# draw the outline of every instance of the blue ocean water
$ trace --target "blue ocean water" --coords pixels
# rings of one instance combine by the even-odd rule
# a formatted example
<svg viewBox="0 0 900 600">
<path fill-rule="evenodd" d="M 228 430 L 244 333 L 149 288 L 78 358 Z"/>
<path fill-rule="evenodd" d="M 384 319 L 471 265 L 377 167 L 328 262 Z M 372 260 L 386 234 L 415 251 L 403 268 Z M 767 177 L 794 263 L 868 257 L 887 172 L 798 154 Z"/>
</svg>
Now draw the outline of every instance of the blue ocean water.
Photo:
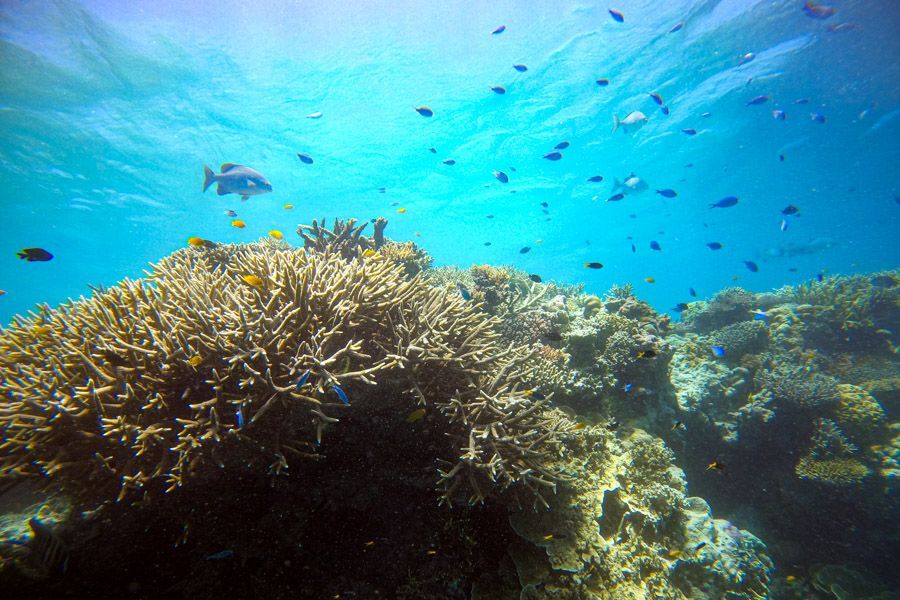
<svg viewBox="0 0 900 600">
<path fill-rule="evenodd" d="M 207 2 L 86 0 L 42 2 L 6 1 L 0 7 L 0 183 L 4 192 L 3 250 L 0 257 L 0 323 L 44 301 L 52 305 L 127 277 L 139 277 L 146 266 L 198 236 L 221 242 L 252 241 L 277 228 L 296 244 L 295 226 L 322 217 L 389 218 L 388 237 L 419 242 L 442 264 L 505 263 L 600 294 L 614 284 L 634 283 L 637 294 L 663 311 L 688 298 L 689 287 L 704 297 L 733 284 L 760 291 L 830 273 L 866 272 L 898 266 L 900 91 L 900 4 L 886 1 L 834 0 L 838 14 L 824 21 L 809 18 L 798 1 L 617 1 L 625 22 L 612 20 L 607 5 L 589 2 Z M 270 179 L 274 192 L 241 203 L 237 197 L 201 192 L 203 165 L 248 164 Z M 614 181 L 635 173 L 650 190 L 608 203 Z M 635 133 L 612 132 L 613 118 L 637 110 L 647 113 L 648 123 Z M 24 247 L 43 247 L 56 256 L 50 263 L 25 263 L 14 254 Z M 780 211 L 791 203 L 801 209 L 782 232 Z M 541 158 L 563 140 L 571 143 L 557 162 Z M 710 209 L 709 205 L 727 195 L 741 198 L 734 208 Z M 230 227 L 229 208 L 248 224 L 243 231 Z M 671 112 L 665 116 L 648 94 L 660 93 Z M 678 192 L 671 200 L 653 192 L 666 187 Z M 435 112 L 427 119 L 412 109 L 424 105 Z M 506 171 L 510 183 L 495 180 L 492 171 Z M 771 98 L 762 105 L 746 105 L 760 94 Z M 314 164 L 302 164 L 296 152 L 310 154 Z M 591 260 L 606 265 L 598 271 L 583 268 Z M 758 263 L 758 273 L 749 272 L 743 261 Z M 786 120 L 772 118 L 774 109 L 785 110 Z M 716 241 L 724 248 L 713 252 L 704 244 Z"/>
</svg>

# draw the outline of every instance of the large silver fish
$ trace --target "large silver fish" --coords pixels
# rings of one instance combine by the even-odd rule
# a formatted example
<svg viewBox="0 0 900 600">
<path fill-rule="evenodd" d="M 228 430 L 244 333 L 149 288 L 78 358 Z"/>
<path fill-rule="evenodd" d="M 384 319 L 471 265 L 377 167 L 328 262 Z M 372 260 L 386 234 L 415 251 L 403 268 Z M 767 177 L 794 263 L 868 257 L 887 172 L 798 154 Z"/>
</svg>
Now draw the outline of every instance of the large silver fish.
<svg viewBox="0 0 900 600">
<path fill-rule="evenodd" d="M 624 119 L 619 119 L 617 115 L 613 114 L 614 123 L 613 132 L 614 133 L 620 128 L 627 134 L 637 131 L 649 120 L 647 116 L 640 111 L 633 111 L 627 115 Z"/>
<path fill-rule="evenodd" d="M 217 174 L 204 164 L 205 179 L 203 189 L 204 193 L 213 183 L 218 183 L 217 194 L 222 195 L 233 193 L 241 195 L 241 201 L 245 201 L 251 196 L 263 194 L 272 191 L 271 183 L 260 173 L 253 169 L 245 166 L 230 163 L 226 163 L 221 166 L 221 173 Z"/>
</svg>

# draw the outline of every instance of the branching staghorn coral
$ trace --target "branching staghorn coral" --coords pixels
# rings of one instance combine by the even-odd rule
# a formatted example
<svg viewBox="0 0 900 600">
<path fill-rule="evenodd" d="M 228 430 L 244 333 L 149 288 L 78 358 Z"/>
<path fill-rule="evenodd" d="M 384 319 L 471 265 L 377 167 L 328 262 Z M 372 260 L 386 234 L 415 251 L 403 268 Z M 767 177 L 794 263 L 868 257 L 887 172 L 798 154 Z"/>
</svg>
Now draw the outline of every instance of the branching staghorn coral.
<svg viewBox="0 0 900 600">
<path fill-rule="evenodd" d="M 555 477 L 543 464 L 555 452 L 561 423 L 544 418 L 542 403 L 519 391 L 518 381 L 531 370 L 529 352 L 497 343 L 496 323 L 457 296 L 405 277 L 402 267 L 390 261 L 361 258 L 348 262 L 341 252 L 311 252 L 270 241 L 247 245 L 217 246 L 212 261 L 206 248 L 185 248 L 160 261 L 145 280 L 132 280 L 18 322 L 0 334 L 0 427 L 3 431 L 0 479 L 43 476 L 78 498 L 132 498 L 186 486 L 204 466 L 264 465 L 274 475 L 314 457 L 327 427 L 336 427 L 344 410 L 364 409 L 368 388 L 386 380 L 409 391 L 396 408 L 407 411 L 412 402 L 434 407 L 446 418 L 446 433 L 458 442 L 459 456 L 445 456 L 439 486 L 448 502 L 463 492 L 474 502 L 519 483 L 538 494 L 554 489 Z"/>
<path fill-rule="evenodd" d="M 813 371 L 801 366 L 785 365 L 780 365 L 771 370 L 761 370 L 757 373 L 756 382 L 763 392 L 770 394 L 776 403 L 785 408 L 797 408 L 810 409 L 827 406 L 836 402 L 840 398 L 837 389 L 837 381 L 826 375 Z"/>
<path fill-rule="evenodd" d="M 374 231 L 372 240 L 362 235 L 369 222 L 356 226 L 356 219 L 349 219 L 345 221 L 335 219 L 333 229 L 329 230 L 325 228 L 325 218 L 320 223 L 313 219 L 312 225 L 299 225 L 297 231 L 304 241 L 304 247 L 309 250 L 324 252 L 328 251 L 338 253 L 346 259 L 354 258 L 366 250 L 379 250 L 385 243 L 384 230 L 389 222 L 385 219 L 380 217 L 372 221 Z"/>
<path fill-rule="evenodd" d="M 828 419 L 821 418 L 814 421 L 815 430 L 811 440 L 811 446 L 807 454 L 800 459 L 795 468 L 796 474 L 802 479 L 810 479 L 838 485 L 845 485 L 858 483 L 870 473 L 869 468 L 853 457 L 858 451 L 857 447 L 850 443 L 834 422 Z"/>
<path fill-rule="evenodd" d="M 380 247 L 379 252 L 386 259 L 402 264 L 408 276 L 412 277 L 422 271 L 429 269 L 434 259 L 423 249 L 417 246 L 414 242 L 409 241 L 407 242 L 388 242 Z"/>
</svg>

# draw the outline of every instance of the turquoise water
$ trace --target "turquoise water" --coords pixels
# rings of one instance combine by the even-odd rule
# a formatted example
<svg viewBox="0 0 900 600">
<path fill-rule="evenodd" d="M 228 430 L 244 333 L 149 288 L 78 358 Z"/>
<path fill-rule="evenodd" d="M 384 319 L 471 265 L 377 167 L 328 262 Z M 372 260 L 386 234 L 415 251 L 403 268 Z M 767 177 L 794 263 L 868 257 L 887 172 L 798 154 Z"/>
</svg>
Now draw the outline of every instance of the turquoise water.
<svg viewBox="0 0 900 600">
<path fill-rule="evenodd" d="M 419 242 L 442 264 L 500 263 L 602 292 L 614 283 L 634 282 L 637 294 L 664 311 L 687 299 L 691 286 L 702 297 L 735 283 L 756 292 L 813 278 L 818 272 L 853 273 L 896 267 L 900 253 L 896 241 L 900 112 L 898 6 L 889 2 L 835 1 L 839 13 L 824 21 L 805 16 L 800 2 L 617 2 L 625 23 L 612 20 L 605 5 L 585 2 L 438 2 L 292 3 L 68 2 L 4 2 L 0 8 L 0 182 L 4 191 L 4 258 L 0 259 L 0 322 L 43 302 L 53 305 L 88 291 L 87 285 L 140 276 L 145 265 L 184 245 L 190 235 L 223 242 L 251 241 L 277 228 L 293 243 L 297 224 L 324 217 L 389 218 L 388 237 Z M 248 200 L 201 192 L 203 164 L 247 164 L 269 177 L 274 192 Z M 650 189 L 619 202 L 606 202 L 615 179 L 634 172 Z M 636 110 L 645 112 L 650 122 L 634 134 L 612 133 L 613 116 Z M 24 263 L 14 252 L 37 245 L 56 255 L 50 263 Z M 707 205 L 731 194 L 741 199 L 734 208 L 711 210 Z M 780 210 L 790 203 L 801 209 L 782 232 Z M 541 159 L 561 141 L 571 142 L 559 162 Z M 649 92 L 661 93 L 671 112 L 663 116 Z M 229 208 L 248 224 L 243 231 L 230 227 Z M 412 109 L 424 104 L 435 112 L 429 120 Z M 665 200 L 654 189 L 676 189 L 678 197 Z M 759 94 L 772 97 L 764 105 L 744 105 Z M 495 169 L 510 174 L 505 186 L 491 175 Z M 606 265 L 596 272 L 581 265 L 592 260 Z M 772 109 L 786 110 L 786 121 L 773 119 Z M 725 247 L 714 253 L 704 245 L 715 240 Z M 313 164 L 299 162 L 297 151 L 311 155 Z M 744 260 L 757 262 L 760 272 L 748 272 Z M 809 119 L 817 111 L 827 117 L 824 124 Z M 748 51 L 757 58 L 739 66 Z"/>
</svg>

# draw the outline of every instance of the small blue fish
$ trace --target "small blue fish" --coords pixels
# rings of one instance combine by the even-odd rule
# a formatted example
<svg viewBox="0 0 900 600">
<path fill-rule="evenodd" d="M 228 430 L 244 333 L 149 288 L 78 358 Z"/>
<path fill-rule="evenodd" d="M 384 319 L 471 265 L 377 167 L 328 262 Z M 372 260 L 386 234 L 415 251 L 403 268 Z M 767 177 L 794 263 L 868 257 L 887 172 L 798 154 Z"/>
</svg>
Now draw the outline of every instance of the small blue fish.
<svg viewBox="0 0 900 600">
<path fill-rule="evenodd" d="M 786 115 L 785 111 L 776 109 L 772 111 L 773 118 L 776 120 L 782 120 L 782 121 L 786 120 Z"/>
<path fill-rule="evenodd" d="M 596 84 L 601 87 L 605 87 L 609 85 L 610 81 L 608 78 L 601 78 L 596 80 Z"/>
<path fill-rule="evenodd" d="M 769 96 L 765 95 L 762 95 L 755 97 L 749 101 L 745 104 L 746 106 L 755 105 L 761 105 L 769 100 Z"/>
<path fill-rule="evenodd" d="M 437 152 L 436 148 L 432 147 L 428 149 L 432 154 L 436 154 Z"/>
<path fill-rule="evenodd" d="M 819 123 L 823 125 L 826 121 L 826 119 L 824 115 L 820 113 L 816 112 L 817 113 L 811 113 L 810 116 L 811 120 Z"/>
<path fill-rule="evenodd" d="M 619 11 L 611 8 L 607 10 L 611 16 L 615 21 L 620 23 L 624 22 L 624 15 Z"/>
<path fill-rule="evenodd" d="M 662 251 L 660 244 L 658 242 L 654 240 L 649 243 L 651 250 Z"/>
<path fill-rule="evenodd" d="M 300 160 L 305 164 L 313 164 L 314 161 L 312 157 L 307 154 L 299 152 L 298 151 L 297 155 Z"/>
<path fill-rule="evenodd" d="M 433 112 L 430 108 L 423 106 L 421 107 L 414 107 L 414 108 L 421 116 L 426 117 L 432 117 L 434 113 Z"/>
<path fill-rule="evenodd" d="M 697 297 L 697 292 L 693 289 L 695 288 L 689 288 L 689 295 L 692 297 Z"/>
<path fill-rule="evenodd" d="M 234 551 L 230 549 L 226 549 L 219 552 L 206 556 L 206 560 L 220 560 L 230 558 L 234 556 Z"/>
<path fill-rule="evenodd" d="M 527 66 L 523 64 L 514 64 L 513 67 L 516 70 L 520 72 L 524 72 L 528 70 Z"/>
<path fill-rule="evenodd" d="M 237 217 L 237 212 L 233 210 L 226 210 L 224 213 L 226 216 L 234 218 Z"/>
<path fill-rule="evenodd" d="M 335 393 L 339 398 L 344 405 L 349 405 L 349 399 L 346 393 L 337 385 L 333 384 L 332 388 Z"/>
<path fill-rule="evenodd" d="M 800 209 L 794 205 L 789 205 L 782 209 L 781 214 L 786 216 L 789 215 L 793 215 L 798 213 Z"/>
<path fill-rule="evenodd" d="M 493 35 L 497 35 L 502 33 L 506 30 L 506 26 L 505 25 L 501 25 L 491 32 Z"/>
<path fill-rule="evenodd" d="M 686 134 L 686 135 L 693 136 L 697 134 L 696 130 L 692 128 L 684 128 L 686 129 L 682 129 L 682 132 Z"/>
<path fill-rule="evenodd" d="M 528 253 L 531 249 L 531 247 L 526 246 L 522 248 L 519 251 L 520 254 L 524 254 Z"/>
<path fill-rule="evenodd" d="M 794 100 L 794 104 L 802 105 L 804 104 L 808 104 L 810 99 L 806 98 L 800 98 Z"/>
<path fill-rule="evenodd" d="M 609 202 L 613 202 L 622 200 L 625 197 L 623 193 L 617 193 L 610 197 L 605 201 Z"/>
<path fill-rule="evenodd" d="M 244 427 L 245 421 L 242 407 L 240 405 L 236 410 L 236 419 L 238 428 L 241 429 Z"/>
<path fill-rule="evenodd" d="M 758 272 L 759 269 L 755 262 L 751 261 L 745 261 L 747 260 L 743 261 L 747 269 L 752 272 Z"/>
<path fill-rule="evenodd" d="M 766 321 L 767 319 L 767 315 L 764 311 L 758 310 L 759 311 L 755 311 L 753 318 L 754 321 Z"/>
<path fill-rule="evenodd" d="M 311 374 L 311 370 L 307 369 L 299 378 L 296 384 L 296 388 L 299 389 L 305 385 L 309 379 Z"/>
<path fill-rule="evenodd" d="M 714 203 L 709 205 L 710 208 L 723 208 L 732 207 L 738 204 L 739 198 L 731 196 L 720 199 Z"/>
<path fill-rule="evenodd" d="M 664 106 L 664 102 L 662 96 L 658 93 L 655 92 L 647 94 L 660 106 Z"/>
<path fill-rule="evenodd" d="M 670 114 L 670 110 L 668 106 L 667 105 L 663 105 L 660 110 L 664 115 L 668 115 Z"/>
<path fill-rule="evenodd" d="M 500 86 L 490 86 L 491 92 L 492 90 L 495 94 L 502 95 L 506 93 L 506 89 L 504 87 Z"/>
<path fill-rule="evenodd" d="M 554 151 L 547 154 L 543 156 L 543 158 L 549 160 L 553 161 L 557 161 L 561 159 L 563 155 L 559 152 L 558 151 Z"/>
<path fill-rule="evenodd" d="M 508 175 L 505 173 L 501 171 L 494 171 L 493 174 L 497 180 L 498 180 L 502 183 L 508 183 L 509 179 Z"/>
<path fill-rule="evenodd" d="M 636 253 L 636 248 L 635 244 L 632 243 L 631 246 L 632 253 Z"/>
<path fill-rule="evenodd" d="M 451 166 L 456 164 L 456 161 L 453 159 L 447 159 L 441 162 L 443 163 L 443 164 Z"/>
<path fill-rule="evenodd" d="M 825 278 L 823 273 L 818 273 L 816 276 L 817 282 L 821 283 L 822 282 L 823 282 Z"/>
<path fill-rule="evenodd" d="M 721 358 L 725 356 L 726 352 L 724 347 L 720 345 L 713 345 L 711 349 L 714 356 L 718 358 Z"/>
<path fill-rule="evenodd" d="M 684 25 L 684 23 L 683 22 L 679 22 L 673 27 L 669 30 L 669 33 L 673 33 L 678 31 L 682 29 Z"/>
<path fill-rule="evenodd" d="M 565 149 L 569 147 L 570 143 L 567 141 L 562 141 L 555 146 L 554 149 L 559 150 Z"/>
<path fill-rule="evenodd" d="M 465 301 L 469 301 L 471 298 L 471 294 L 464 284 L 457 282 L 457 286 L 461 296 Z M 490 245 L 490 242 L 486 242 L 485 245 Z"/>
<path fill-rule="evenodd" d="M 626 383 L 624 387 L 624 391 L 627 393 L 631 391 L 633 387 L 633 384 L 631 383 Z"/>
<path fill-rule="evenodd" d="M 587 181 L 590 182 L 595 182 L 595 183 L 604 181 L 603 180 L 603 176 L 598 175 L 590 177 Z"/>
<path fill-rule="evenodd" d="M 707 247 L 712 250 L 719 250 L 723 248 L 722 244 L 718 242 L 711 242 L 706 244 Z"/>
<path fill-rule="evenodd" d="M 656 190 L 656 193 L 666 198 L 673 198 L 677 196 L 677 191 L 670 189 L 662 189 L 660 190 Z"/>
<path fill-rule="evenodd" d="M 687 303 L 679 303 L 672 309 L 675 311 L 680 313 L 686 311 L 689 307 Z"/>
</svg>

